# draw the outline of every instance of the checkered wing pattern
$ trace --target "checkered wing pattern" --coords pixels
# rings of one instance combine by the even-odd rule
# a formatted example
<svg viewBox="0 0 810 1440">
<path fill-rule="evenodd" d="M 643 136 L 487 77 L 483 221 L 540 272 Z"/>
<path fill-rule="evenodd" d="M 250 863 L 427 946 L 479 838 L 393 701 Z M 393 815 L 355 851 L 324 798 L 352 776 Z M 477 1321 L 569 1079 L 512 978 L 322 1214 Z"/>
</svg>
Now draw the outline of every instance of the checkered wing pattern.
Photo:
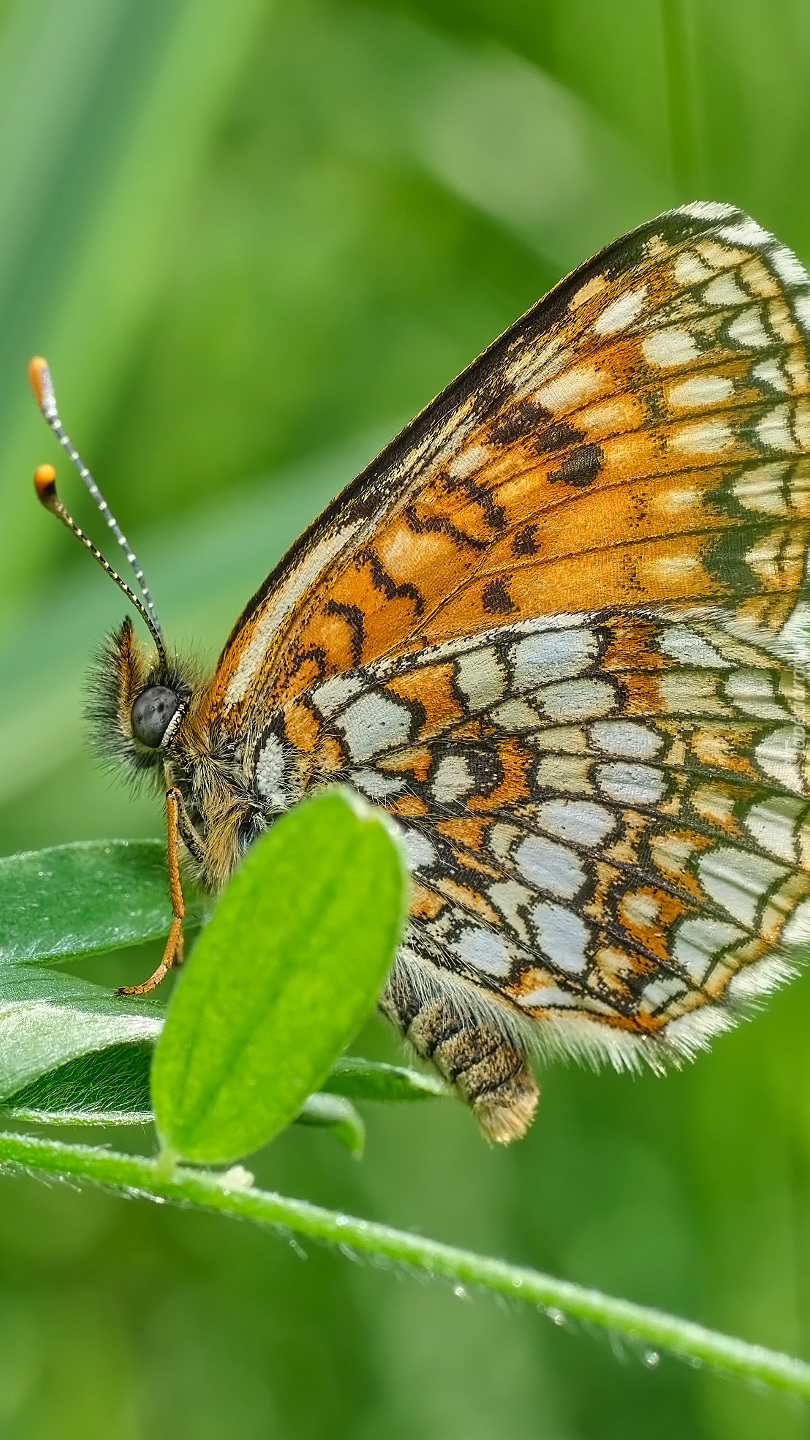
<svg viewBox="0 0 810 1440">
<path fill-rule="evenodd" d="M 735 1003 L 768 988 L 789 970 L 788 952 L 810 935 L 807 778 L 804 760 L 810 423 L 808 368 L 810 286 L 796 258 L 746 216 L 728 206 L 699 204 L 668 213 L 613 244 L 559 285 L 442 394 L 315 523 L 250 603 L 223 652 L 208 700 L 209 713 L 248 735 L 258 789 L 269 809 L 282 809 L 306 788 L 340 775 L 397 815 L 408 839 L 415 881 L 407 949 L 419 963 L 451 970 L 533 1020 L 548 1042 L 626 1058 L 689 1050 L 729 1021 Z"/>
<path fill-rule="evenodd" d="M 630 1061 L 645 1047 L 653 1058 L 690 1050 L 728 1023 L 741 1002 L 790 974 L 788 951 L 810 935 L 810 799 L 802 745 L 796 744 L 805 693 L 778 659 L 704 616 L 671 622 L 656 616 L 613 612 L 515 624 L 371 666 L 315 687 L 307 698 L 320 719 L 322 756 L 369 797 L 393 810 L 403 827 L 415 881 L 408 944 L 412 952 L 509 999 L 518 1011 L 544 1023 L 537 1034 L 550 1046 L 594 1051 Z"/>
</svg>

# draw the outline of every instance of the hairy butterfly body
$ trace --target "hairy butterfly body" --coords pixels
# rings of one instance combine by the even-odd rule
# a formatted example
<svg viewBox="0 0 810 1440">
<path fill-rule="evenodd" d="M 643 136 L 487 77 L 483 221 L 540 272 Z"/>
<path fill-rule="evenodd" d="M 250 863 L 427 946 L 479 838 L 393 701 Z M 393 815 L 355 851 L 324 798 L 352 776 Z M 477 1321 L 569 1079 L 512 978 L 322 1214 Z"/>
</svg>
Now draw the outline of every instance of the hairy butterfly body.
<svg viewBox="0 0 810 1440">
<path fill-rule="evenodd" d="M 137 604 L 157 641 L 157 660 L 143 658 L 128 619 L 109 644 L 94 711 L 101 745 L 169 787 L 170 852 L 175 821 L 196 875 L 214 892 L 224 884 L 255 836 L 306 793 L 343 780 L 397 817 L 414 874 L 409 926 L 380 1005 L 413 1046 L 458 1087 L 489 1137 L 505 1142 L 526 1131 L 538 1094 L 526 1057 L 531 1048 L 656 1067 L 690 1053 L 791 972 L 791 957 L 810 936 L 810 787 L 805 756 L 808 650 L 806 589 L 810 493 L 810 283 L 795 256 L 733 206 L 697 203 L 668 213 L 615 242 L 557 286 L 424 410 L 307 530 L 244 609 L 211 677 L 196 677 L 166 655 L 148 590 Z M 44 363 L 35 361 L 37 398 L 66 448 Z M 39 495 L 66 523 L 48 467 L 40 467 Z M 182 900 L 174 862 L 175 929 L 160 973 L 176 959 Z"/>
</svg>

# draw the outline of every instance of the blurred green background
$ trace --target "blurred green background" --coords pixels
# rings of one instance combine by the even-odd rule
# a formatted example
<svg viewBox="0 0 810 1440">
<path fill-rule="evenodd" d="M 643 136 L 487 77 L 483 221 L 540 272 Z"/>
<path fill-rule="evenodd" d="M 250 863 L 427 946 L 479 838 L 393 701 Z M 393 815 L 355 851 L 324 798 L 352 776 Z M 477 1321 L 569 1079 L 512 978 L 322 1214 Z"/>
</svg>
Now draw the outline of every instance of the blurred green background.
<svg viewBox="0 0 810 1440">
<path fill-rule="evenodd" d="M 89 653 L 122 612 L 121 598 L 35 504 L 29 476 L 38 461 L 54 458 L 79 520 L 90 508 L 59 460 L 26 389 L 25 362 L 36 351 L 50 358 L 65 418 L 139 552 L 169 636 L 213 659 L 244 602 L 298 531 L 392 433 L 560 275 L 612 237 L 669 205 L 697 197 L 735 201 L 810 261 L 810 9 L 803 0 L 414 0 L 414 4 L 184 0 L 5 0 L 0 13 L 0 849 L 5 852 L 83 837 L 159 834 L 159 806 L 111 784 L 83 743 L 81 713 Z M 237 1225 L 20 1177 L 0 1183 L 0 1437 L 4 1440 L 136 1440 L 348 1436 L 361 1440 L 649 1440 L 795 1440 L 810 1433 L 805 1409 L 484 1297 L 469 1297 Z M 507 1152 L 488 1150 L 460 1105 L 370 1109 L 368 1157 L 358 1166 L 328 1135 L 292 1129 L 255 1161 L 262 1183 L 560 1273 L 795 1353 L 810 1354 L 810 976 L 685 1071 L 662 1081 L 556 1068 L 544 1075 L 541 1114 L 527 1141 Z M 367 1054 L 396 1058 L 395 1041 L 377 1021 L 362 1039 Z M 131 977 L 120 956 L 95 974 L 112 984 Z M 130 969 L 140 979 L 152 957 L 137 956 Z"/>
</svg>

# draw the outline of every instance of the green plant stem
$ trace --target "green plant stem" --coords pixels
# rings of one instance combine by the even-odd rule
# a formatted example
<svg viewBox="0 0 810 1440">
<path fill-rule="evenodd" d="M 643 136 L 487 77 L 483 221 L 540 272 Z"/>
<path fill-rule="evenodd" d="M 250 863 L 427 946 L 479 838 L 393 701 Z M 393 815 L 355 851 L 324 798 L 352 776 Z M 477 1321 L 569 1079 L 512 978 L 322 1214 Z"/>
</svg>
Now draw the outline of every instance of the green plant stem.
<svg viewBox="0 0 810 1440">
<path fill-rule="evenodd" d="M 176 1201 L 290 1231 L 448 1279 L 458 1286 L 480 1286 L 542 1308 L 561 1321 L 569 1317 L 601 1326 L 651 1350 L 665 1349 L 679 1357 L 801 1396 L 810 1397 L 810 1363 L 731 1337 L 666 1313 L 617 1298 L 519 1266 L 398 1230 L 383 1224 L 337 1213 L 313 1204 L 229 1182 L 229 1176 L 179 1167 L 168 1173 L 158 1160 L 0 1131 L 0 1165 L 70 1176 L 99 1183 L 126 1193 Z"/>
</svg>

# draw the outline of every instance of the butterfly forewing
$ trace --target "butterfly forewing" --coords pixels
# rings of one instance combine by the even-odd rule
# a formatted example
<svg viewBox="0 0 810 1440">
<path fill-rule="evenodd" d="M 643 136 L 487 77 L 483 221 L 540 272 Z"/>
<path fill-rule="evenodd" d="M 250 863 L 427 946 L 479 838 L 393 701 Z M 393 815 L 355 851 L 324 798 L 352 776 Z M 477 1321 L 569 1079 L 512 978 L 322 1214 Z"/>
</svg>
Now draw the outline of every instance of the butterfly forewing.
<svg viewBox="0 0 810 1440">
<path fill-rule="evenodd" d="M 302 790 L 340 776 L 397 814 L 408 844 L 415 881 L 407 949 L 423 964 L 451 971 L 531 1020 L 549 1043 L 627 1058 L 689 1049 L 729 1022 L 730 1002 L 768 988 L 789 970 L 784 955 L 810 936 L 807 781 L 804 758 L 807 647 L 804 599 L 810 502 L 809 287 L 796 258 L 739 211 L 720 205 L 696 205 L 666 214 L 609 247 L 558 286 L 450 386 L 315 523 L 252 601 L 229 639 L 206 702 L 209 721 L 243 733 L 259 795 L 271 810 L 284 809 Z"/>
<path fill-rule="evenodd" d="M 212 703 L 226 710 L 265 706 L 269 693 L 282 697 L 402 646 L 457 633 L 471 634 L 502 620 L 612 605 L 754 598 L 753 615 L 768 608 L 762 596 L 799 589 L 807 512 L 807 284 L 796 258 L 732 207 L 704 206 L 671 213 L 617 242 L 558 286 L 429 407 L 311 528 L 251 603 L 222 656 Z"/>
</svg>

